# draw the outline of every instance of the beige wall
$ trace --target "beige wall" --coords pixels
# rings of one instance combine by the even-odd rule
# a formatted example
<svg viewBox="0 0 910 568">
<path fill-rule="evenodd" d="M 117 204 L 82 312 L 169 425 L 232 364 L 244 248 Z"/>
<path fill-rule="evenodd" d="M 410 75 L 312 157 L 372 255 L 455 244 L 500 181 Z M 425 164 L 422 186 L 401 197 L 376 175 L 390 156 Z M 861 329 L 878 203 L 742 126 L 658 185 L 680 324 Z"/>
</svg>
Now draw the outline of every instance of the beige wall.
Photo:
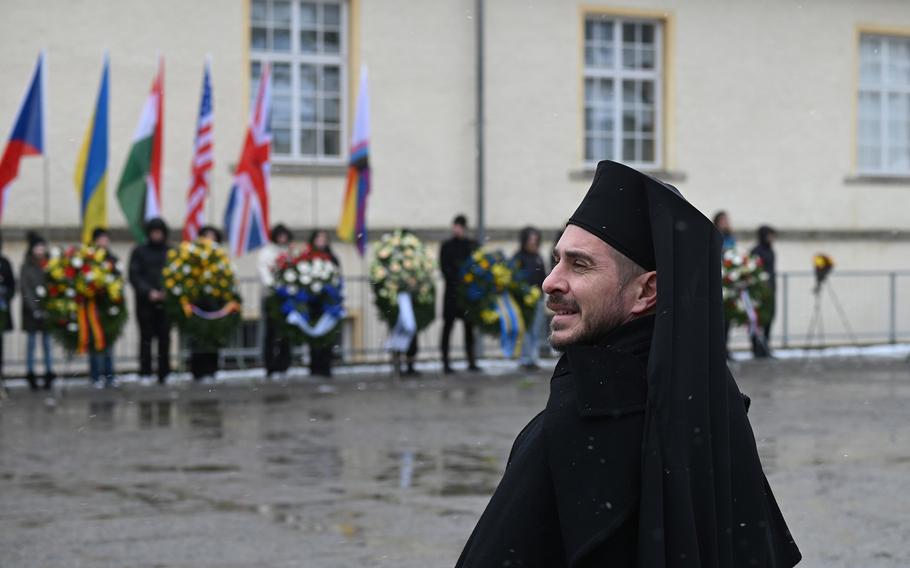
<svg viewBox="0 0 910 568">
<path fill-rule="evenodd" d="M 692 202 L 708 214 L 721 207 L 729 210 L 737 228 L 752 228 L 765 221 L 781 229 L 828 231 L 897 230 L 906 236 L 910 185 L 846 184 L 853 171 L 857 27 L 877 25 L 910 31 L 910 11 L 901 0 L 718 2 L 703 0 L 624 0 L 621 4 L 559 0 L 529 4 L 515 0 L 486 1 L 487 201 L 488 225 L 513 230 L 530 222 L 550 229 L 564 222 L 589 184 L 582 165 L 582 17 L 587 9 L 652 14 L 669 22 L 668 46 L 665 169 L 686 176 L 677 185 Z M 0 128 L 8 128 L 40 48 L 48 51 L 51 225 L 76 226 L 78 219 L 71 172 L 97 94 L 102 50 L 111 51 L 111 150 L 108 181 L 110 222 L 116 227 L 124 222 L 113 195 L 138 117 L 154 73 L 156 51 L 166 58 L 164 210 L 173 226 L 181 224 L 204 56 L 212 54 L 215 102 L 214 220 L 220 221 L 230 185 L 230 166 L 239 156 L 247 109 L 247 0 L 3 1 L 0 5 L 0 59 L 7 79 L 0 88 Z M 475 25 L 473 0 L 352 0 L 349 21 L 355 33 L 351 62 L 364 62 L 371 68 L 373 189 L 368 218 L 370 227 L 444 228 L 457 211 L 475 218 Z M 316 175 L 274 175 L 272 189 L 272 218 L 298 227 L 335 226 L 344 189 L 343 167 Z M 42 225 L 42 161 L 29 159 L 10 193 L 4 228 Z M 847 267 L 907 268 L 910 244 L 905 240 L 870 247 L 869 241 L 839 241 Z M 347 266 L 359 267 L 348 247 L 341 247 Z M 245 272 L 252 262 L 240 260 Z"/>
</svg>

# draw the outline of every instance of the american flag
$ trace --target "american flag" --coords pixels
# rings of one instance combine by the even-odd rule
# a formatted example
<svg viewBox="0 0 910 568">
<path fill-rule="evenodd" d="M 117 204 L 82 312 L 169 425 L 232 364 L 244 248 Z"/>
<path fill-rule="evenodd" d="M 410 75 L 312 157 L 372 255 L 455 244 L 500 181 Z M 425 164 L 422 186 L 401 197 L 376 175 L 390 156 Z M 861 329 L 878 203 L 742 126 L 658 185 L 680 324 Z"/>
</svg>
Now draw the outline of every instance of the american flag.
<svg viewBox="0 0 910 568">
<path fill-rule="evenodd" d="M 209 64 L 205 64 L 201 100 L 195 140 L 195 148 L 191 171 L 191 178 L 187 200 L 187 211 L 184 224 L 183 235 L 183 240 L 192 240 L 197 237 L 200 227 L 205 223 L 205 204 L 209 188 L 209 173 L 213 166 L 213 138 L 212 134 L 213 118 L 213 106 Z"/>
<path fill-rule="evenodd" d="M 264 63 L 260 76 L 254 105 L 251 111 L 250 122 L 240 159 L 237 166 L 225 216 L 225 227 L 231 251 L 237 256 L 241 256 L 268 243 L 269 217 L 269 191 L 270 147 L 271 135 L 269 127 L 271 82 L 269 63 Z"/>
</svg>

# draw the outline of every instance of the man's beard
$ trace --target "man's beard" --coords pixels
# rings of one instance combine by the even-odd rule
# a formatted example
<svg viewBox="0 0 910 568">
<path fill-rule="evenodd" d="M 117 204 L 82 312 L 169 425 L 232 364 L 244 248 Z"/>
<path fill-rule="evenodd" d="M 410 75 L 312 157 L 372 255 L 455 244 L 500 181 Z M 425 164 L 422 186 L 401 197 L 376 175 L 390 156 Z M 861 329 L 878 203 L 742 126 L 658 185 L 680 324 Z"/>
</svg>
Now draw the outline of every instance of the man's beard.
<svg viewBox="0 0 910 568">
<path fill-rule="evenodd" d="M 578 311 L 578 304 L 573 301 L 566 301 L 561 294 L 550 295 L 550 301 L 554 304 L 569 305 L 579 314 L 581 330 L 578 334 L 560 342 L 554 341 L 552 321 L 550 327 L 549 343 L 553 349 L 562 352 L 572 345 L 595 345 L 610 332 L 624 323 L 624 318 L 621 312 L 621 295 L 617 293 L 599 313 L 590 315 L 590 311 L 584 312 Z"/>
</svg>

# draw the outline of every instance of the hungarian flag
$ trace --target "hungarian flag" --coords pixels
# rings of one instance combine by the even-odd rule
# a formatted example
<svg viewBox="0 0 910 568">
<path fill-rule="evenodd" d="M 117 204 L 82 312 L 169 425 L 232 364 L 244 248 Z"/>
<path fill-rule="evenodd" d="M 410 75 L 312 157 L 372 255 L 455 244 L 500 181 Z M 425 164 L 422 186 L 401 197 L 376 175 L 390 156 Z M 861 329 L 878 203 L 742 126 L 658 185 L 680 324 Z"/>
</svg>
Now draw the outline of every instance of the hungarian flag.
<svg viewBox="0 0 910 568">
<path fill-rule="evenodd" d="M 30 85 L 22 102 L 7 145 L 0 161 L 0 218 L 2 216 L 9 188 L 18 175 L 19 164 L 22 157 L 40 155 L 44 154 L 44 84 L 43 73 L 44 55 L 42 52 L 39 57 Z"/>
<path fill-rule="evenodd" d="M 163 59 L 160 59 L 158 72 L 142 112 L 139 123 L 133 137 L 133 144 L 129 153 L 117 190 L 117 197 L 127 221 L 128 227 L 136 240 L 141 243 L 145 239 L 144 230 L 145 221 L 161 216 L 161 172 L 163 143 L 163 84 L 164 66 Z"/>
</svg>

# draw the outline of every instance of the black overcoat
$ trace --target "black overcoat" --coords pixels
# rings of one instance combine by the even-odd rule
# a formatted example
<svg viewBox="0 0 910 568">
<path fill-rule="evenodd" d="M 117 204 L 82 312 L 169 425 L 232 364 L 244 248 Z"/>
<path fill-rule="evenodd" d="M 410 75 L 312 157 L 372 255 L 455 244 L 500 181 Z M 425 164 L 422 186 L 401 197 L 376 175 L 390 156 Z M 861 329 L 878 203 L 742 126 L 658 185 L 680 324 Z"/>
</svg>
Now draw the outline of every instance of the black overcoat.
<svg viewBox="0 0 910 568">
<path fill-rule="evenodd" d="M 654 319 L 651 315 L 616 329 L 597 346 L 570 347 L 560 360 L 551 380 L 547 407 L 526 426 L 514 444 L 503 479 L 465 547 L 457 567 L 470 568 L 501 566 L 539 567 L 543 568 L 603 566 L 633 568 L 636 564 L 641 447 L 646 399 L 646 369 Z"/>
</svg>

